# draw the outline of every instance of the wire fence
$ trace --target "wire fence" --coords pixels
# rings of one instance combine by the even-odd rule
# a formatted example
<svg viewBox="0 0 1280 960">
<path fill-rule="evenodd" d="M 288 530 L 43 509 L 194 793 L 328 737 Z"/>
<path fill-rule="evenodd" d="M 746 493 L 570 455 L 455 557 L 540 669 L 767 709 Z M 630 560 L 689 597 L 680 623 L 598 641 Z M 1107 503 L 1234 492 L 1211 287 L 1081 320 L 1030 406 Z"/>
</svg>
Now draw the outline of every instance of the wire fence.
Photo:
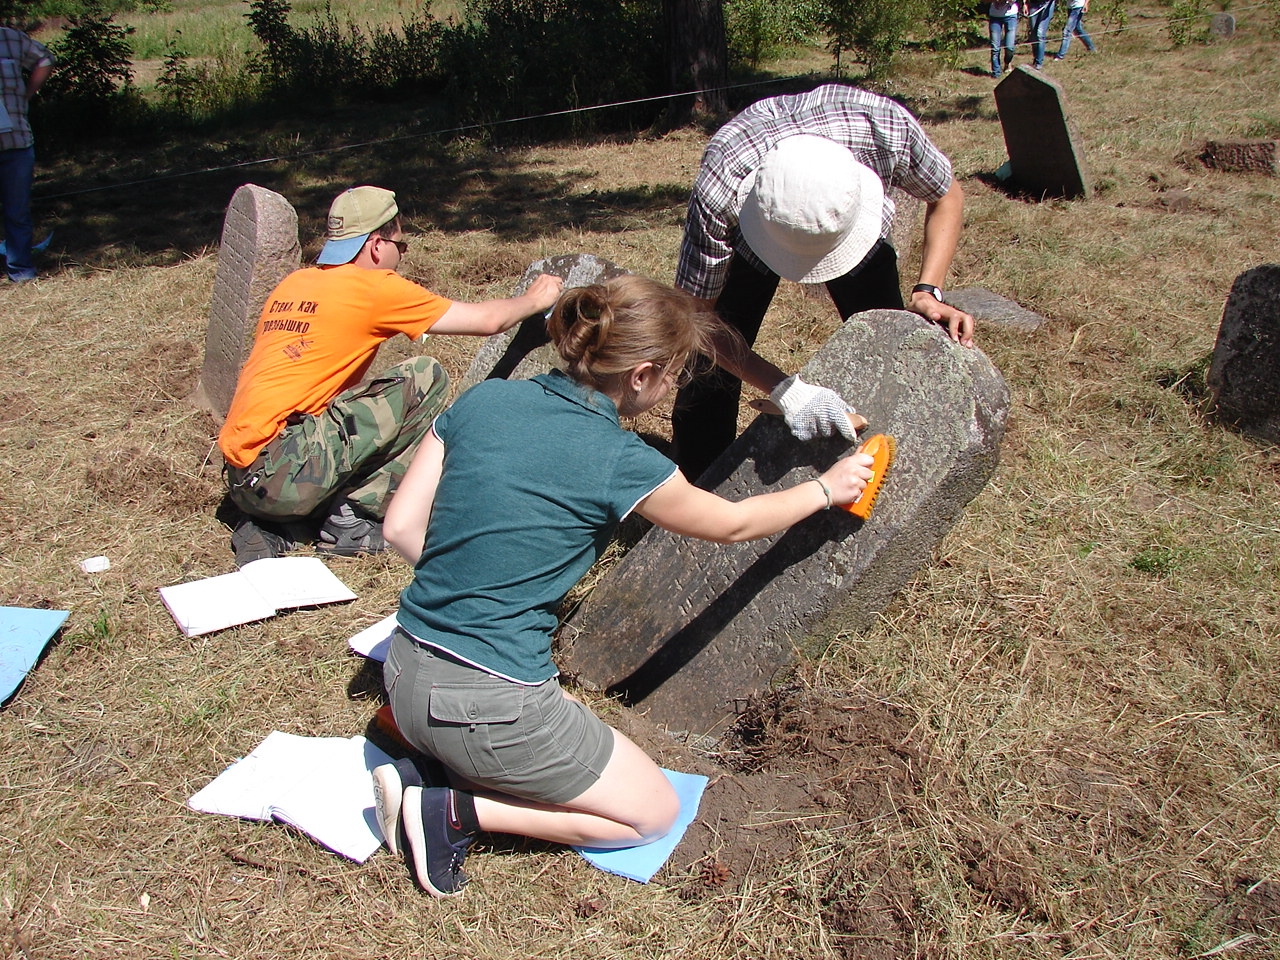
<svg viewBox="0 0 1280 960">
<path fill-rule="evenodd" d="M 213 174 L 277 163 L 285 163 L 399 142 L 446 137 L 465 133 L 574 115 L 685 98 L 708 92 L 726 92 L 751 87 L 775 85 L 803 79 L 805 74 L 728 85 L 708 89 L 692 90 L 552 111 L 518 117 L 479 122 L 283 154 L 183 171 L 156 174 L 146 177 L 46 195 L 33 195 L 32 200 L 45 202 L 96 193 L 133 188 L 174 180 Z M 1170 17 L 1136 25 L 1126 24 L 1090 32 L 1093 38 L 1112 36 L 1125 32 L 1160 29 L 1167 30 L 1171 24 L 1205 19 L 1209 14 L 1198 13 L 1180 18 Z M 1277 4 L 1265 1 L 1234 9 L 1232 14 L 1273 7 Z M 1034 41 L 1027 40 L 1017 43 L 1016 47 L 1030 47 Z"/>
</svg>

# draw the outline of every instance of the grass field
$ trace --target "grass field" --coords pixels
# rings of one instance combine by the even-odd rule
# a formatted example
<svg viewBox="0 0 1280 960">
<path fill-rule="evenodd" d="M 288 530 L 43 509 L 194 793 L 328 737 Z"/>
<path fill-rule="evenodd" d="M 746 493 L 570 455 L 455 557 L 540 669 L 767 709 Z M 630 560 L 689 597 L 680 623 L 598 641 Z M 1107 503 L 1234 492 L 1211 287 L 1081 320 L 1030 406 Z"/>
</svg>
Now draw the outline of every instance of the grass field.
<svg viewBox="0 0 1280 960">
<path fill-rule="evenodd" d="M 467 863 L 475 881 L 460 900 L 439 903 L 417 892 L 402 863 L 383 853 L 357 867 L 282 827 L 193 814 L 184 801 L 273 730 L 312 735 L 363 734 L 381 698 L 376 675 L 346 651 L 346 637 L 392 610 L 408 571 L 388 556 L 332 562 L 360 599 L 189 641 L 177 634 L 155 588 L 232 569 L 228 530 L 214 517 L 221 493 L 212 421 L 187 402 L 199 372 L 222 213 L 235 186 L 249 179 L 283 192 L 297 207 L 310 253 L 330 196 L 352 182 L 379 182 L 400 191 L 412 225 L 406 273 L 450 297 L 503 296 L 534 258 L 584 250 L 665 280 L 674 272 L 684 204 L 707 132 L 694 126 L 658 136 L 539 143 L 534 123 L 519 146 L 434 138 L 428 107 L 381 107 L 147 151 L 100 145 L 38 168 L 38 232 L 57 231 L 40 281 L 0 293 L 0 603 L 72 611 L 62 635 L 0 715 L 0 957 L 239 957 L 1104 958 L 1280 957 L 1280 594 L 1280 451 L 1225 431 L 1188 394 L 1213 346 L 1227 291 L 1240 271 L 1279 259 L 1280 178 L 1211 172 L 1184 157 L 1207 137 L 1280 136 L 1280 68 L 1270 6 L 1234 7 L 1240 30 L 1230 42 L 1171 48 L 1161 8 L 1134 12 L 1123 34 L 1089 23 L 1103 52 L 1052 64 L 1096 184 L 1089 200 L 1032 202 L 1005 194 L 991 175 L 1006 158 L 982 49 L 968 52 L 958 70 L 915 55 L 892 84 L 952 159 L 969 201 L 950 287 L 986 286 L 1050 319 L 1035 335 L 982 327 L 978 341 L 1007 379 L 1014 399 L 998 471 L 927 565 L 866 633 L 834 623 L 796 642 L 811 653 L 739 736 L 701 755 L 609 702 L 599 708 L 668 761 L 714 775 L 704 818 L 650 886 L 598 874 L 568 850 L 492 837 Z M 827 304 L 785 283 L 762 333 L 761 352 L 794 370 L 837 324 Z M 457 377 L 477 344 L 434 337 L 430 348 Z M 85 576 L 78 560 L 107 554 L 111 571 Z M 293 159 L 155 180 L 275 155 Z"/>
</svg>

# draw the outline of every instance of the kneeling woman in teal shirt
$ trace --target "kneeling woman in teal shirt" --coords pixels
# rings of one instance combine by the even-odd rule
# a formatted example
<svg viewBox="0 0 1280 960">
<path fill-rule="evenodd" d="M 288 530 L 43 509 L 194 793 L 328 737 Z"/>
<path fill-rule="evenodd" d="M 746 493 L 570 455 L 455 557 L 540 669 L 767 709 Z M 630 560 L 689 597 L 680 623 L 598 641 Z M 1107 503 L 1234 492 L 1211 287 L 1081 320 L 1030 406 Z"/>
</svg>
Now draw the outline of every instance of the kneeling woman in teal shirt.
<svg viewBox="0 0 1280 960">
<path fill-rule="evenodd" d="M 840 460 L 818 479 L 734 503 L 691 485 L 671 461 L 618 424 L 659 404 L 697 353 L 709 353 L 715 321 L 691 296 L 644 278 L 629 276 L 565 293 L 547 325 L 567 370 L 520 381 L 488 380 L 467 391 L 435 421 L 387 511 L 384 536 L 414 567 L 414 580 L 404 591 L 384 676 L 396 723 L 407 740 L 449 768 L 453 787 L 424 786 L 411 764 L 386 765 L 373 772 L 380 823 L 393 851 L 403 826 L 418 883 L 434 896 L 453 896 L 467 880 L 461 869 L 469 845 L 479 830 L 610 849 L 649 843 L 669 831 L 679 811 L 675 793 L 657 765 L 637 746 L 560 688 L 550 650 L 557 609 L 564 596 L 602 553 L 620 522 L 632 511 L 677 534 L 732 543 L 769 536 L 832 504 L 856 500 L 870 474 L 871 458 L 860 453 Z"/>
</svg>

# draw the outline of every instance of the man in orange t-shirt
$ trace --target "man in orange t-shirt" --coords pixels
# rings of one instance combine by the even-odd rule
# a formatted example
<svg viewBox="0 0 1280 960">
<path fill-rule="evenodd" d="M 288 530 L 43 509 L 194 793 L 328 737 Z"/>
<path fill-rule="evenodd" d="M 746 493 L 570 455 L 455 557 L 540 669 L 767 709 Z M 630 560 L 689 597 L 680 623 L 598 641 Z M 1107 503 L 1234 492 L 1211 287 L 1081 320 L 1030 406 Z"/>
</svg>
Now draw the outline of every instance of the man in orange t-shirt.
<svg viewBox="0 0 1280 960">
<path fill-rule="evenodd" d="M 328 239 L 314 267 L 299 269 L 284 279 L 269 296 L 258 324 L 254 347 L 242 371 L 218 444 L 225 458 L 230 500 L 248 516 L 231 537 L 238 564 L 290 550 L 299 519 L 322 519 L 317 549 L 347 555 L 385 550 L 380 526 L 385 508 L 431 422 L 447 402 L 448 376 L 434 358 L 420 357 L 400 363 L 362 384 L 379 344 L 399 332 L 418 340 L 430 332 L 488 336 L 552 306 L 563 288 L 560 278 L 540 275 L 522 297 L 473 303 L 452 302 L 395 273 L 406 248 L 394 192 L 362 185 L 345 191 L 332 204 L 328 221 Z"/>
</svg>

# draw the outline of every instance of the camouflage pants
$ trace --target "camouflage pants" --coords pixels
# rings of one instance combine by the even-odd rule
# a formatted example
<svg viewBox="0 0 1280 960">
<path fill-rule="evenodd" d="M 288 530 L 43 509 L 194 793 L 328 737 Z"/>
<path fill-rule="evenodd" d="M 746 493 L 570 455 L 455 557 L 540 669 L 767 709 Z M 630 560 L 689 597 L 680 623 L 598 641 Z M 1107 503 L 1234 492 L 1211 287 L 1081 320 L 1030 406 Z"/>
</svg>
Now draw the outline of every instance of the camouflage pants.
<svg viewBox="0 0 1280 960">
<path fill-rule="evenodd" d="M 419 357 L 394 366 L 376 378 L 338 394 L 326 409 L 317 415 L 301 415 L 263 449 L 248 468 L 226 467 L 230 499 L 247 514 L 266 519 L 302 518 L 315 513 L 337 498 L 348 500 L 365 516 L 380 519 L 432 421 L 447 403 L 449 378 L 438 362 L 431 357 Z"/>
</svg>

